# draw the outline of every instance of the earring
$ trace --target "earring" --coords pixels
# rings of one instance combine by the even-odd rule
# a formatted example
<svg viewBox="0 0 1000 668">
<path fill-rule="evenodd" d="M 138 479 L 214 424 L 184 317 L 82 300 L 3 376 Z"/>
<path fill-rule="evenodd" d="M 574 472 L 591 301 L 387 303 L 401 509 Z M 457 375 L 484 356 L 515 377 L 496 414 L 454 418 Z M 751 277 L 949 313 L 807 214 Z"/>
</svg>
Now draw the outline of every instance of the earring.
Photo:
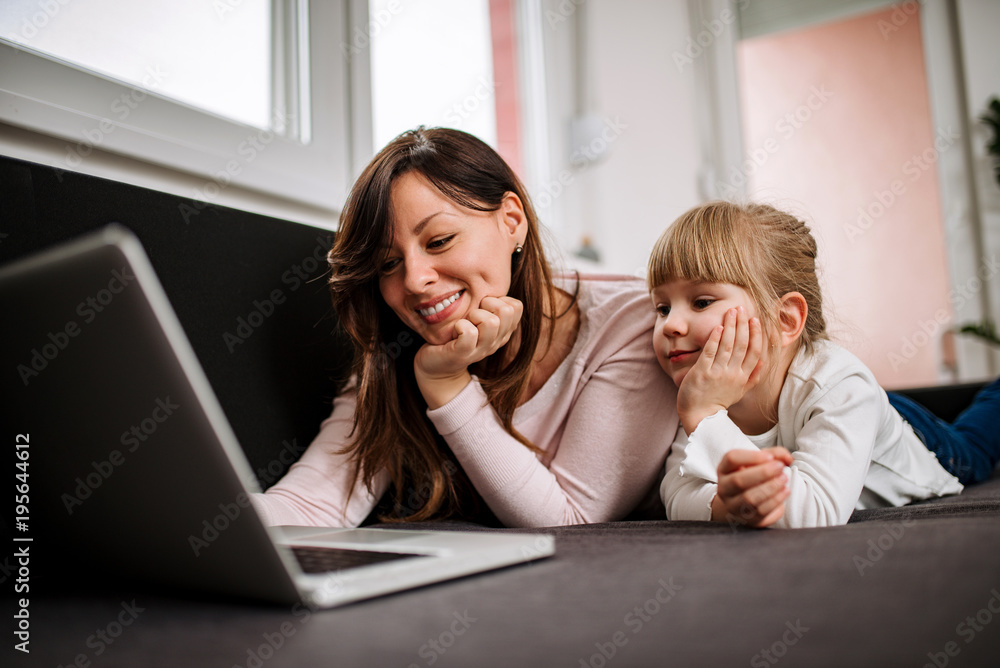
<svg viewBox="0 0 1000 668">
<path fill-rule="evenodd" d="M 515 247 L 514 252 L 514 256 L 519 256 L 523 251 L 523 245 L 519 244 Z"/>
</svg>

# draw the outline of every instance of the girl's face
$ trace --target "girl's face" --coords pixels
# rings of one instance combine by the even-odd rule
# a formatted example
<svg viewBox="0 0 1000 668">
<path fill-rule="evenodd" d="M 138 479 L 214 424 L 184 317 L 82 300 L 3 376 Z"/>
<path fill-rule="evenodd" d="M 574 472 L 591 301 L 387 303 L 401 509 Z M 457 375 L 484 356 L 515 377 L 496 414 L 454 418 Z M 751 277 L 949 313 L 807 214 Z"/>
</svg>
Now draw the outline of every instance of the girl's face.
<svg viewBox="0 0 1000 668">
<path fill-rule="evenodd" d="M 481 212 L 460 206 L 443 195 L 424 177 L 416 171 L 411 171 L 398 178 L 392 188 L 391 203 L 394 215 L 393 241 L 386 260 L 380 270 L 379 289 L 384 300 L 403 322 L 430 344 L 441 345 L 453 339 L 455 323 L 479 306 L 483 297 L 507 295 L 511 280 L 511 256 L 518 243 L 523 243 L 527 225 L 518 199 L 509 194 L 497 212 Z"/>
<path fill-rule="evenodd" d="M 758 315 L 756 306 L 746 290 L 733 284 L 699 282 L 683 279 L 677 279 L 657 286 L 652 290 L 651 296 L 657 315 L 653 333 L 653 345 L 659 364 L 678 386 L 698 359 L 703 348 L 715 328 L 723 323 L 724 316 L 730 309 L 743 306 L 749 319 Z"/>
</svg>

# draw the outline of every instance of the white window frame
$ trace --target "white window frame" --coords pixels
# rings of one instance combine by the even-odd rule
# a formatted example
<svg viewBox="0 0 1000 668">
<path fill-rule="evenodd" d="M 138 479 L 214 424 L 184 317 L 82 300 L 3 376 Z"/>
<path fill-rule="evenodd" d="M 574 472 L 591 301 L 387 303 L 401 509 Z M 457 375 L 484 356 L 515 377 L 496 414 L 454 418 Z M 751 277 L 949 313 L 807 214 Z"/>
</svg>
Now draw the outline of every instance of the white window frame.
<svg viewBox="0 0 1000 668">
<path fill-rule="evenodd" d="M 274 0 L 275 44 L 289 45 L 275 57 L 275 108 L 279 120 L 274 131 L 251 127 L 124 84 L 0 39 L 0 121 L 69 142 L 53 164 L 68 171 L 86 171 L 79 166 L 91 151 L 100 150 L 120 154 L 206 179 L 191 195 L 209 202 L 230 184 L 332 212 L 341 207 L 357 169 L 371 154 L 369 58 L 367 41 L 350 37 L 368 33 L 367 0 Z M 308 31 L 308 53 L 296 51 L 298 31 Z"/>
</svg>

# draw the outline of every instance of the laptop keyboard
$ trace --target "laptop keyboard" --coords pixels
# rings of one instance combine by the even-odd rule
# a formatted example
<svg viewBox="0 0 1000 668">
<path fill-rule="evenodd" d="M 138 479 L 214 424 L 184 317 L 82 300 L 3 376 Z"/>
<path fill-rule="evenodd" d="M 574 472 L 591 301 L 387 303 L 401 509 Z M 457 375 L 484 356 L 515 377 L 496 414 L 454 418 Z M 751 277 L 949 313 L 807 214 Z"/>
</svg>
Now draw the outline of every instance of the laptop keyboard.
<svg viewBox="0 0 1000 668">
<path fill-rule="evenodd" d="M 291 546 L 291 550 L 305 573 L 320 573 L 410 558 L 428 556 L 423 554 L 382 552 L 363 550 L 355 550 L 342 548 Z"/>
</svg>

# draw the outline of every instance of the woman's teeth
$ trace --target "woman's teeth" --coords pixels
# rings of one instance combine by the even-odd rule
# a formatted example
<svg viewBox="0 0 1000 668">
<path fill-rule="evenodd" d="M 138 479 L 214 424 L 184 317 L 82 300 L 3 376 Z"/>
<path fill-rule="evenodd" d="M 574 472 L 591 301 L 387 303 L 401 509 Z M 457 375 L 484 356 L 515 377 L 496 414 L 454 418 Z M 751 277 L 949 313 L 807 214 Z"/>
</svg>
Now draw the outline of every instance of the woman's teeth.
<svg viewBox="0 0 1000 668">
<path fill-rule="evenodd" d="M 450 305 L 460 297 L 464 291 L 459 291 L 459 292 L 450 297 L 443 300 L 432 307 L 425 309 L 419 309 L 418 313 L 425 317 L 428 317 L 441 311 Z"/>
</svg>

